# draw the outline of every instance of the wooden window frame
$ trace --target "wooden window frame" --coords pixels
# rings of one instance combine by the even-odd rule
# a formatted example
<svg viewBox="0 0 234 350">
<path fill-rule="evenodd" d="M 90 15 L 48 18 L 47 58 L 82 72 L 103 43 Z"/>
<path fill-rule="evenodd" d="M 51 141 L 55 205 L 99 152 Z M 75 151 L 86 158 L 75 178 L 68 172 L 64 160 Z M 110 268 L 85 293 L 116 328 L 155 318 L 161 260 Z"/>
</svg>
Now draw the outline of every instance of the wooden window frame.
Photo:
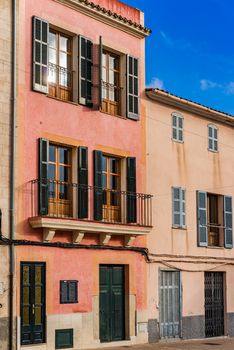
<svg viewBox="0 0 234 350">
<path fill-rule="evenodd" d="M 72 36 L 70 36 L 60 31 L 56 30 L 50 27 L 48 35 L 52 33 L 56 35 L 56 48 L 51 47 L 49 41 L 48 37 L 48 78 L 50 71 L 50 67 L 52 64 L 50 61 L 50 54 L 49 56 L 50 49 L 56 50 L 56 64 L 53 64 L 56 72 L 56 83 L 50 82 L 48 81 L 48 95 L 65 101 L 72 101 L 73 99 L 72 93 L 73 87 L 73 69 L 72 65 L 73 55 L 73 40 Z M 64 69 L 67 73 L 66 74 L 67 80 L 70 74 L 70 87 L 66 86 L 60 85 L 60 70 Z M 70 59 L 70 66 L 66 68 L 60 66 L 60 57 L 59 57 L 61 52 L 66 54 Z M 64 51 L 60 50 L 60 37 L 68 38 L 70 45 L 70 51 Z M 63 95 L 67 92 L 67 96 Z"/>
<path fill-rule="evenodd" d="M 71 184 L 72 176 L 72 148 L 65 145 L 57 144 L 50 142 L 49 143 L 49 147 L 54 145 L 55 149 L 55 161 L 50 161 L 49 157 L 48 159 L 48 168 L 50 164 L 51 164 L 55 166 L 55 197 L 51 199 L 48 195 L 48 204 L 52 203 L 53 207 L 55 204 L 56 211 L 56 215 L 52 215 L 53 216 L 58 217 L 71 217 L 72 215 L 72 206 L 73 202 L 71 186 L 69 186 Z M 65 164 L 60 162 L 59 156 L 59 152 L 60 148 L 66 148 L 69 152 L 70 155 L 69 164 Z M 68 191 L 69 197 L 71 199 L 65 200 L 67 199 L 59 199 L 59 186 L 63 184 L 68 186 Z M 59 172 L 60 166 L 62 166 L 66 168 L 69 168 L 69 173 L 68 180 L 67 182 L 59 180 Z M 63 201 L 64 201 L 68 202 L 69 208 L 69 215 L 60 215 L 59 210 L 59 205 L 61 205 Z M 50 207 L 48 211 L 50 217 L 52 213 Z M 48 184 L 53 182 L 52 180 L 48 178 Z"/>
<path fill-rule="evenodd" d="M 113 115 L 120 116 L 121 114 L 121 89 L 120 85 L 121 71 L 121 56 L 108 50 L 104 49 L 103 48 L 102 55 L 106 55 L 106 65 L 104 66 L 103 58 L 102 61 L 102 75 L 104 67 L 106 69 L 106 80 L 105 82 L 102 78 L 102 103 L 101 108 L 102 112 Z M 110 57 L 114 57 L 114 58 L 118 59 L 118 69 L 110 69 L 109 63 L 109 59 Z M 118 101 L 113 101 L 109 99 L 110 90 L 110 86 L 114 87 L 114 95 L 115 97 L 115 93 L 117 93 L 118 99 Z M 117 84 L 111 84 L 109 81 L 110 71 L 113 71 L 115 77 L 116 72 L 117 74 Z M 105 87 L 106 84 L 106 90 L 107 98 L 104 98 L 103 90 Z M 116 88 L 117 92 L 115 92 Z M 112 110 L 114 107 L 114 111 Z"/>
</svg>

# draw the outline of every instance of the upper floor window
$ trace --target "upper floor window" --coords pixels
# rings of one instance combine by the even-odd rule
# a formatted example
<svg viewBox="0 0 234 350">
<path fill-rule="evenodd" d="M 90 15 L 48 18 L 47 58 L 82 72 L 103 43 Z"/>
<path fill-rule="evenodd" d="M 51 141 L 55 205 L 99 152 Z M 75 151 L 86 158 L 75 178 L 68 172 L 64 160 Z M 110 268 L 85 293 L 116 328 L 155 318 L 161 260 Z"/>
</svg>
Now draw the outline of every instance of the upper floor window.
<svg viewBox="0 0 234 350">
<path fill-rule="evenodd" d="M 183 142 L 184 141 L 183 130 L 183 118 L 180 114 L 176 113 L 173 113 L 172 116 L 172 139 L 175 141 L 179 142 Z"/>
<path fill-rule="evenodd" d="M 59 32 L 50 29 L 49 34 L 49 70 L 48 75 L 49 95 L 65 100 L 71 101 L 72 99 L 72 42 L 71 38 Z"/>
<path fill-rule="evenodd" d="M 198 244 L 201 246 L 217 246 L 215 247 L 223 246 L 227 248 L 232 248 L 233 243 L 232 230 L 232 197 L 197 191 L 197 213 L 198 235 Z"/>
<path fill-rule="evenodd" d="M 62 100 L 77 102 L 88 107 L 99 109 L 109 114 L 125 116 L 130 119 L 139 120 L 139 60 L 129 55 L 123 53 L 117 54 L 103 48 L 101 36 L 98 46 L 99 54 L 97 56 L 98 51 L 93 49 L 93 42 L 89 39 L 81 35 L 72 34 L 68 35 L 60 31 L 54 29 L 47 21 L 37 17 L 33 17 L 33 90 L 44 93 Z M 99 78 L 99 84 L 97 84 L 97 78 Z"/>
<path fill-rule="evenodd" d="M 214 125 L 210 124 L 209 126 L 208 124 L 208 150 L 217 152 L 218 150 L 218 128 Z"/>
<path fill-rule="evenodd" d="M 120 113 L 121 92 L 120 83 L 120 57 L 112 53 L 103 50 L 102 57 L 102 111 L 109 113 L 113 115 L 119 115 Z"/>
<path fill-rule="evenodd" d="M 172 226 L 176 228 L 184 228 L 186 225 L 186 220 L 185 201 L 185 189 L 184 189 L 180 187 L 172 187 Z"/>
</svg>

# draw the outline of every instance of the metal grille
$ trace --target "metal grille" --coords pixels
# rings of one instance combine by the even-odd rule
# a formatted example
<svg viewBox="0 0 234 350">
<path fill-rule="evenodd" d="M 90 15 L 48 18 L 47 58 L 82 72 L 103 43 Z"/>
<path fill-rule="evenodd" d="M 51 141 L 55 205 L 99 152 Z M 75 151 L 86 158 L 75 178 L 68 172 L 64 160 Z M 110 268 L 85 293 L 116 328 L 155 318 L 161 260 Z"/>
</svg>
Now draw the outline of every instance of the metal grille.
<svg viewBox="0 0 234 350">
<path fill-rule="evenodd" d="M 161 271 L 160 278 L 160 334 L 161 338 L 176 338 L 180 337 L 181 319 L 180 304 L 180 272 L 174 271 Z"/>
<path fill-rule="evenodd" d="M 213 337 L 220 336 L 224 335 L 224 304 L 223 281 L 223 272 L 206 272 L 205 275 L 205 331 L 206 337 Z"/>
</svg>

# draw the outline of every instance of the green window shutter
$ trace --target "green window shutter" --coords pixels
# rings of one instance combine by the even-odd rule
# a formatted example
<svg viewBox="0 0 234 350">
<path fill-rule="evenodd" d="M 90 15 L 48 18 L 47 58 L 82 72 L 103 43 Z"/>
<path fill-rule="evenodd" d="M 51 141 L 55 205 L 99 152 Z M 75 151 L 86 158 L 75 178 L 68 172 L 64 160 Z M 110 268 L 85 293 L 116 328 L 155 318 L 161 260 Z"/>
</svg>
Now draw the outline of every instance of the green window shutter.
<svg viewBox="0 0 234 350">
<path fill-rule="evenodd" d="M 32 44 L 33 50 L 33 90 L 38 91 L 44 93 L 48 93 L 48 45 L 49 27 L 49 23 L 42 19 L 37 17 L 33 17 L 33 46 Z"/>
<path fill-rule="evenodd" d="M 48 213 L 48 162 L 49 144 L 48 140 L 40 138 L 39 141 L 39 186 L 38 191 L 39 197 L 38 195 L 39 203 L 39 214 L 43 215 L 47 215 Z"/>
<path fill-rule="evenodd" d="M 225 248 L 232 248 L 233 246 L 233 238 L 232 223 L 233 219 L 232 210 L 232 197 L 228 196 L 224 196 L 224 228 L 225 226 L 224 233 L 224 242 Z"/>
<path fill-rule="evenodd" d="M 207 220 L 207 193 L 205 192 L 197 191 L 197 221 L 198 241 L 198 245 L 201 246 L 207 246 L 208 244 L 208 239 Z"/>
<path fill-rule="evenodd" d="M 86 147 L 79 147 L 78 150 L 78 218 L 88 218 L 88 148 Z"/>
<path fill-rule="evenodd" d="M 103 199 L 102 180 L 102 152 L 100 151 L 95 150 L 94 153 L 94 220 L 102 221 L 102 211 Z"/>
<path fill-rule="evenodd" d="M 92 107 L 92 77 L 93 55 L 93 42 L 88 39 L 80 35 L 79 38 L 79 103 L 85 105 L 89 107 Z"/>
<path fill-rule="evenodd" d="M 126 82 L 127 88 L 126 86 L 127 94 L 127 118 L 135 120 L 139 120 L 139 60 L 136 58 L 127 55 L 126 57 L 127 63 L 126 71 L 127 71 L 126 78 Z"/>
<path fill-rule="evenodd" d="M 103 86 L 102 71 L 102 63 L 103 65 L 102 61 L 103 49 L 102 38 L 100 35 L 99 40 L 99 107 L 101 110 L 102 106 L 102 90 Z"/>
<path fill-rule="evenodd" d="M 134 157 L 128 157 L 127 160 L 127 222 L 130 223 L 136 223 L 137 218 L 137 214 L 136 193 L 136 158 Z"/>
</svg>

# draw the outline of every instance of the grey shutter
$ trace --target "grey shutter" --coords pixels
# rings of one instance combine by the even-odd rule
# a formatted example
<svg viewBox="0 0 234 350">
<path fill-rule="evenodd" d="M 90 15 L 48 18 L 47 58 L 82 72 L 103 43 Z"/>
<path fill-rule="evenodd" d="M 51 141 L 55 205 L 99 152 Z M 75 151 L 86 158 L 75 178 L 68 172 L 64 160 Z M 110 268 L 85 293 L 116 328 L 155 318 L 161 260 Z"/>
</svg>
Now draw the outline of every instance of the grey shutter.
<svg viewBox="0 0 234 350">
<path fill-rule="evenodd" d="M 139 120 L 139 61 L 138 59 L 131 56 L 126 56 L 127 64 L 126 70 L 127 72 L 126 79 L 127 101 L 127 118 L 135 120 Z"/>
<path fill-rule="evenodd" d="M 95 149 L 94 154 L 94 220 L 98 220 L 98 221 L 102 220 L 102 211 L 103 199 L 102 180 L 102 152 L 100 151 L 96 151 Z"/>
<path fill-rule="evenodd" d="M 47 139 L 41 139 L 43 138 L 39 139 L 39 181 L 38 186 L 39 186 L 38 190 L 39 210 L 39 214 L 43 215 L 47 215 L 48 213 L 48 161 L 49 147 L 49 143 Z"/>
<path fill-rule="evenodd" d="M 76 303 L 78 302 L 77 293 L 77 282 L 79 281 L 68 281 L 68 301 L 71 303 Z"/>
<path fill-rule="evenodd" d="M 208 244 L 208 239 L 207 220 L 207 193 L 205 192 L 197 191 L 197 220 L 198 240 L 198 245 L 201 246 L 207 246 Z"/>
<path fill-rule="evenodd" d="M 224 234 L 224 242 L 225 248 L 232 248 L 233 246 L 233 239 L 232 222 L 233 218 L 232 213 L 232 197 L 228 196 L 224 196 L 224 227 L 225 225 Z"/>
<path fill-rule="evenodd" d="M 92 107 L 92 76 L 93 54 L 93 42 L 88 39 L 80 35 L 79 38 L 79 103 L 85 105 L 89 107 Z"/>
<path fill-rule="evenodd" d="M 185 198 L 186 194 L 186 193 L 185 189 L 181 189 L 181 226 L 184 227 L 186 226 L 186 196 Z"/>
<path fill-rule="evenodd" d="M 101 110 L 102 106 L 102 90 L 103 86 L 102 73 L 102 59 L 103 51 L 102 38 L 100 35 L 99 42 L 99 107 Z"/>
<path fill-rule="evenodd" d="M 68 285 L 67 281 L 60 281 L 60 302 L 61 304 L 63 303 L 67 303 L 68 301 L 68 297 L 67 299 L 68 293 Z"/>
<path fill-rule="evenodd" d="M 48 45 L 49 27 L 49 23 L 42 19 L 37 17 L 33 17 L 33 46 L 32 44 L 33 50 L 33 90 L 38 91 L 44 93 L 48 93 Z"/>
<path fill-rule="evenodd" d="M 79 147 L 78 150 L 78 218 L 88 218 L 88 148 L 86 147 Z"/>
<path fill-rule="evenodd" d="M 180 227 L 181 225 L 181 192 L 179 187 L 173 187 L 172 190 L 172 214 L 173 226 L 176 227 Z"/>
<path fill-rule="evenodd" d="M 130 223 L 136 223 L 137 218 L 136 207 L 136 158 L 134 157 L 130 157 L 128 158 L 127 159 L 127 222 Z"/>
</svg>

